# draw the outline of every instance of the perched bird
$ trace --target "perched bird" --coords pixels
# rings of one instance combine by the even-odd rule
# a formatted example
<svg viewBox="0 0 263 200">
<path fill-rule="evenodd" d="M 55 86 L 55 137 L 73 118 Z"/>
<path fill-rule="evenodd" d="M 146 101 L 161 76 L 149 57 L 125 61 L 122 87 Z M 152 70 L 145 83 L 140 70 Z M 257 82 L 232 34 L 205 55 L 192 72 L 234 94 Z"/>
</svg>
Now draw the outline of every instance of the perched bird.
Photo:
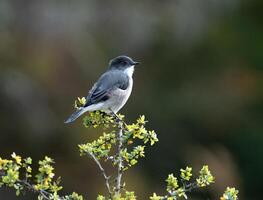
<svg viewBox="0 0 263 200">
<path fill-rule="evenodd" d="M 86 104 L 73 113 L 64 123 L 68 123 L 72 122 L 86 112 L 91 111 L 95 111 L 99 110 L 107 113 L 116 115 L 117 112 L 124 106 L 128 99 L 131 93 L 133 85 L 133 80 L 132 76 L 134 71 L 134 66 L 140 63 L 133 61 L 130 57 L 126 56 L 118 56 L 110 61 L 107 71 L 101 75 L 97 82 L 94 85 L 86 98 Z"/>
</svg>

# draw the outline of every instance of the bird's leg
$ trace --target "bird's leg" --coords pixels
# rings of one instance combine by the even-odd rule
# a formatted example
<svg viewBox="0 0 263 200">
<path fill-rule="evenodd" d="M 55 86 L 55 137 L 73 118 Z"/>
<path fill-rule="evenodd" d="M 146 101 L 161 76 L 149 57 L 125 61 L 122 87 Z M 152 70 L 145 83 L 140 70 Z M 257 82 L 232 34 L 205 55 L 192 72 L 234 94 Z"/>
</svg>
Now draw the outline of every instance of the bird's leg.
<svg viewBox="0 0 263 200">
<path fill-rule="evenodd" d="M 110 111 L 111 116 L 115 118 L 116 121 L 119 125 L 120 122 L 126 126 L 128 125 L 124 122 L 124 120 L 119 117 L 116 113 L 111 110 Z"/>
<path fill-rule="evenodd" d="M 121 122 L 123 120 L 121 119 L 120 119 L 116 113 L 111 110 L 110 111 L 111 116 L 115 118 L 117 122 Z"/>
</svg>

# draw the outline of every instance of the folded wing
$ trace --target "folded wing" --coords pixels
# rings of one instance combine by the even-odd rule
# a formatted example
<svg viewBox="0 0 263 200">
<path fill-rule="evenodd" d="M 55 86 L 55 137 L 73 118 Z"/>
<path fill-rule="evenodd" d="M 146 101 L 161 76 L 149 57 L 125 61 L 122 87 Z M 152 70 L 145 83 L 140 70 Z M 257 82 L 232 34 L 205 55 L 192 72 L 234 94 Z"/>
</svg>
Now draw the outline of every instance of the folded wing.
<svg viewBox="0 0 263 200">
<path fill-rule="evenodd" d="M 87 97 L 87 102 L 85 106 L 84 107 L 104 101 L 108 100 L 109 99 L 111 95 L 111 91 L 118 88 L 124 90 L 126 90 L 128 86 L 129 82 L 129 77 L 125 74 L 121 72 L 116 70 L 117 71 L 108 71 L 101 76 L 97 82 L 90 91 L 88 96 Z"/>
</svg>

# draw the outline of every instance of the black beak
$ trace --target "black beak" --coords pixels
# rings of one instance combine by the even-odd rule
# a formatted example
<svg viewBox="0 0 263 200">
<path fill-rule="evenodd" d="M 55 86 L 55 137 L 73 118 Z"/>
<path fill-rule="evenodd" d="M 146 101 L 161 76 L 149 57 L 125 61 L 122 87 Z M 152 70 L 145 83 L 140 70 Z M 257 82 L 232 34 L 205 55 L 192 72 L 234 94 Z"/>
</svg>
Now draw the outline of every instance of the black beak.
<svg viewBox="0 0 263 200">
<path fill-rule="evenodd" d="M 133 65 L 139 65 L 141 63 L 139 62 L 133 62 Z"/>
</svg>

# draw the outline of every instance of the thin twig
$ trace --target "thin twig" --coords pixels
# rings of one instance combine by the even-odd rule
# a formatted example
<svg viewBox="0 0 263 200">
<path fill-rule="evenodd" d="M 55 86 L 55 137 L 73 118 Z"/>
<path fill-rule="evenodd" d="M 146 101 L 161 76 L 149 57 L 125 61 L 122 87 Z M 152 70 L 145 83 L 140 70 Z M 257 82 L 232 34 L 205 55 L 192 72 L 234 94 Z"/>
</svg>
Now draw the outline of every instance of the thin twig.
<svg viewBox="0 0 263 200">
<path fill-rule="evenodd" d="M 102 166 L 100 162 L 93 153 L 89 152 L 87 152 L 92 158 L 95 162 L 99 168 L 105 180 L 106 187 L 109 193 L 110 197 L 112 197 L 112 193 L 109 182 L 110 176 L 107 176 L 107 175 L 104 168 Z"/>
<path fill-rule="evenodd" d="M 32 185 L 28 182 L 24 180 L 20 180 L 17 182 L 25 186 L 27 189 L 36 193 L 38 193 L 46 200 L 50 200 L 51 193 L 48 192 L 44 190 L 36 190 L 34 187 L 34 185 Z M 58 200 L 63 200 L 66 198 L 58 197 Z"/>
<path fill-rule="evenodd" d="M 186 192 L 190 192 L 195 189 L 198 188 L 197 182 L 193 182 L 193 183 L 186 184 L 184 190 Z"/>
</svg>

